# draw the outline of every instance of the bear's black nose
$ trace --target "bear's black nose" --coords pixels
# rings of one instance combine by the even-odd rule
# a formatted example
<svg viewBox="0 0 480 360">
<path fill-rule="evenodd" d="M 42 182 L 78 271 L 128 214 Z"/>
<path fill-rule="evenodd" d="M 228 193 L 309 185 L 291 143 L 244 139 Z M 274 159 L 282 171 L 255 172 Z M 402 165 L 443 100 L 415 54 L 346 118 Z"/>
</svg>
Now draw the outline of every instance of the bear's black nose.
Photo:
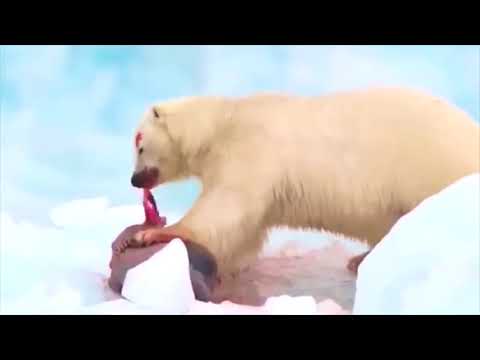
<svg viewBox="0 0 480 360">
<path fill-rule="evenodd" d="M 150 189 L 154 187 L 158 183 L 160 174 L 158 169 L 154 167 L 147 167 L 142 170 L 134 172 L 131 178 L 131 185 L 138 188 L 146 188 Z"/>
<path fill-rule="evenodd" d="M 145 175 L 144 177 L 142 173 L 134 173 L 131 178 L 131 184 L 133 187 L 142 188 L 143 186 Z"/>
</svg>

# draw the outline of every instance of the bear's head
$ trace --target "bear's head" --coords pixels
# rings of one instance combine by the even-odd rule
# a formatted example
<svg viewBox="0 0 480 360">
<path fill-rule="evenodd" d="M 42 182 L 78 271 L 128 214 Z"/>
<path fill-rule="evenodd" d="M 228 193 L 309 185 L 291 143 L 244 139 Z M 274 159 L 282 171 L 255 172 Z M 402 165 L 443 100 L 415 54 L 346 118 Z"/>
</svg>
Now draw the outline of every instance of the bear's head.
<svg viewBox="0 0 480 360">
<path fill-rule="evenodd" d="M 181 154 L 176 143 L 170 133 L 167 123 L 166 115 L 160 106 L 152 106 L 147 111 L 142 118 L 136 131 L 134 147 L 135 169 L 131 178 L 131 183 L 134 187 L 151 189 L 162 183 L 170 181 L 176 178 L 180 172 Z"/>
<path fill-rule="evenodd" d="M 150 107 L 140 121 L 135 137 L 135 170 L 131 179 L 132 186 L 151 189 L 159 184 L 179 180 L 193 176 L 199 177 L 204 169 L 214 146 L 219 143 L 218 134 L 222 132 L 228 112 L 228 103 L 221 97 L 191 97 L 169 100 Z"/>
</svg>

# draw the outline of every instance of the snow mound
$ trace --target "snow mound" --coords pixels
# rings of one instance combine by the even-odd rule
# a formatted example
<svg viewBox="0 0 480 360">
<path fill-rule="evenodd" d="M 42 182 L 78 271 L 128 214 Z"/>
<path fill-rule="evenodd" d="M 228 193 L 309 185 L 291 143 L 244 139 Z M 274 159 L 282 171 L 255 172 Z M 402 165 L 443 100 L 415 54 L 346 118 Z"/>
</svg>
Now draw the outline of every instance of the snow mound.
<svg viewBox="0 0 480 360">
<path fill-rule="evenodd" d="M 281 296 L 268 298 L 264 306 L 268 312 L 274 315 L 288 314 L 291 315 L 315 315 L 317 312 L 317 305 L 313 297 L 309 296 L 304 296 L 292 297 L 285 295 Z"/>
<path fill-rule="evenodd" d="M 83 314 L 127 314 L 196 315 L 208 314 L 213 315 L 265 314 L 278 315 L 296 314 L 300 315 L 332 314 L 343 313 L 343 309 L 333 301 L 327 301 L 317 304 L 312 296 L 299 296 L 293 297 L 285 295 L 268 298 L 263 306 L 247 306 L 225 301 L 219 304 L 201 302 L 195 300 L 190 278 L 188 256 L 184 243 L 180 239 L 175 239 L 143 263 L 129 270 L 126 276 L 122 291 L 123 299 L 102 302 L 93 306 L 80 307 L 79 312 Z"/>
<path fill-rule="evenodd" d="M 463 178 L 420 204 L 413 211 L 402 218 L 364 260 L 359 269 L 353 314 L 480 314 L 480 187 L 480 174 L 475 174 Z"/>
<path fill-rule="evenodd" d="M 164 314 L 183 314 L 187 312 L 191 304 L 195 299 L 190 277 L 188 255 L 187 250 L 183 242 L 179 239 L 174 239 L 163 248 L 146 261 L 129 270 L 127 273 L 122 290 L 122 294 L 125 298 L 138 305 L 155 309 L 158 312 Z"/>
<path fill-rule="evenodd" d="M 125 299 L 115 299 L 117 300 L 108 301 L 91 306 L 86 307 L 79 310 L 79 313 L 85 315 L 155 315 L 155 311 L 151 309 L 140 306 L 129 301 Z"/>
</svg>

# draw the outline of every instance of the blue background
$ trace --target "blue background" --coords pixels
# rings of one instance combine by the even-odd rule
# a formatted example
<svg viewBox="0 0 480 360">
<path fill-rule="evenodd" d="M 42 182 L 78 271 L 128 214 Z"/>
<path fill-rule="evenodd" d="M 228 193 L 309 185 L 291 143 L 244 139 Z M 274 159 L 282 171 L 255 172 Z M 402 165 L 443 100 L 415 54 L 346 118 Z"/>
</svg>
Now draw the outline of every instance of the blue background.
<svg viewBox="0 0 480 360">
<path fill-rule="evenodd" d="M 0 48 L 1 72 L 1 210 L 8 213 L 18 221 L 49 223 L 49 210 L 58 204 L 76 199 L 106 196 L 114 204 L 139 203 L 139 193 L 129 185 L 133 162 L 132 141 L 134 129 L 144 109 L 153 102 L 177 96 L 209 94 L 239 95 L 268 90 L 313 95 L 331 91 L 377 85 L 404 85 L 418 88 L 446 98 L 465 110 L 479 121 L 479 46 L 17 46 L 4 46 Z M 188 181 L 160 188 L 155 192 L 159 206 L 180 213 L 188 209 L 198 193 L 198 184 Z"/>
</svg>

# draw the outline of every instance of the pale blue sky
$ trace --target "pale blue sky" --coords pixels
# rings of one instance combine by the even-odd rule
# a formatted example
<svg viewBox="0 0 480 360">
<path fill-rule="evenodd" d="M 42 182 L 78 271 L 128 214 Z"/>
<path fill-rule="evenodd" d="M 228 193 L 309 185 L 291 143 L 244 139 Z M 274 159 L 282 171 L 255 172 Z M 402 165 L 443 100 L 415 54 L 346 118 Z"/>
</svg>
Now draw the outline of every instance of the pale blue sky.
<svg viewBox="0 0 480 360">
<path fill-rule="evenodd" d="M 138 192 L 130 187 L 129 180 L 132 169 L 132 133 L 143 110 L 152 102 L 176 96 L 207 94 L 245 94 L 262 90 L 285 91 L 303 94 L 319 94 L 329 91 L 373 85 L 405 85 L 427 90 L 450 100 L 468 112 L 478 121 L 480 76 L 479 46 L 51 46 L 3 46 L 0 53 L 1 61 L 1 210 L 20 220 L 45 223 L 51 208 L 61 203 L 75 199 L 105 196 L 114 204 L 139 203 Z M 154 192 L 160 207 L 179 212 L 185 211 L 195 198 L 198 188 L 192 182 L 160 188 Z"/>
</svg>

